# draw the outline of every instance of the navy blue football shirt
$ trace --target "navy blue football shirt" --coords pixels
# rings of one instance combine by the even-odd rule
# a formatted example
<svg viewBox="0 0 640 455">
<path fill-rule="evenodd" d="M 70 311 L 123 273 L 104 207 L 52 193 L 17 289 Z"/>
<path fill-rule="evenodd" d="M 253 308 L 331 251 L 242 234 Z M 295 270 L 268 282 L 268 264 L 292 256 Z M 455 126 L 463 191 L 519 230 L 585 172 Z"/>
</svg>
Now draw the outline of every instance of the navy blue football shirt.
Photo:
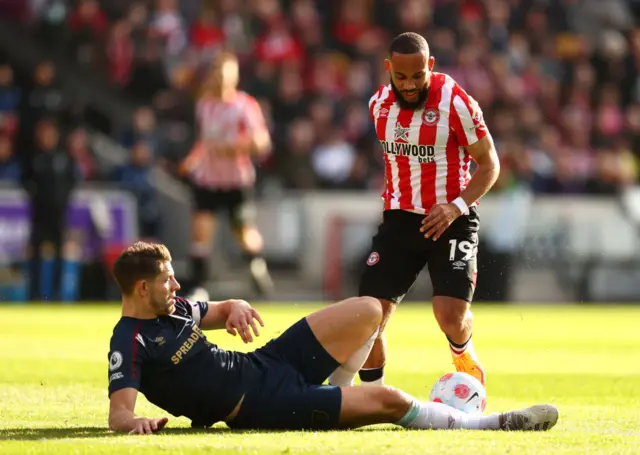
<svg viewBox="0 0 640 455">
<path fill-rule="evenodd" d="M 110 342 L 109 361 L 109 396 L 115 391 L 125 388 L 136 388 L 152 403 L 175 416 L 184 416 L 192 420 L 192 426 L 209 426 L 231 413 L 247 388 L 259 381 L 260 369 L 246 354 L 224 350 L 209 342 L 199 327 L 200 320 L 208 312 L 208 304 L 204 302 L 190 302 L 181 298 L 176 298 L 175 311 L 172 315 L 146 320 L 123 316 L 116 325 Z"/>
</svg>

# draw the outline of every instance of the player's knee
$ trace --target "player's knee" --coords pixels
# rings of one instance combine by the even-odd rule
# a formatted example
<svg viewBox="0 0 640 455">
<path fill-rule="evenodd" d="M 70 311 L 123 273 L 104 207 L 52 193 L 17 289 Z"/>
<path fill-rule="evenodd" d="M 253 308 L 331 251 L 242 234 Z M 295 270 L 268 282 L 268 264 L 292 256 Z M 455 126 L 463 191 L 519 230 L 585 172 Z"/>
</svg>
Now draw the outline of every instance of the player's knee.
<svg viewBox="0 0 640 455">
<path fill-rule="evenodd" d="M 438 323 L 442 331 L 443 332 L 448 335 L 451 335 L 459 333 L 465 329 L 465 323 L 464 319 L 456 317 L 457 316 L 448 315 L 438 319 Z"/>
<path fill-rule="evenodd" d="M 440 305 L 434 305 L 434 310 L 435 316 L 440 327 L 443 332 L 449 334 L 454 333 L 458 333 L 463 330 L 472 323 L 472 317 L 470 311 L 468 311 L 468 304 L 463 301 L 453 303 Z"/>
<path fill-rule="evenodd" d="M 379 300 L 371 297 L 365 297 L 366 301 L 365 304 L 367 309 L 367 313 L 371 319 L 372 323 L 375 328 L 379 327 L 384 316 L 383 308 Z"/>
<path fill-rule="evenodd" d="M 353 305 L 358 307 L 354 309 L 354 310 L 359 318 L 361 318 L 366 325 L 373 330 L 377 329 L 379 327 L 383 317 L 383 310 L 380 301 L 376 298 L 364 296 L 365 297 L 357 297 L 353 298 Z"/>
<path fill-rule="evenodd" d="M 375 388 L 375 397 L 373 398 L 379 407 L 379 412 L 384 415 L 390 417 L 394 420 L 399 420 L 406 412 L 410 403 L 408 396 L 396 388 L 389 386 L 381 386 Z"/>
</svg>

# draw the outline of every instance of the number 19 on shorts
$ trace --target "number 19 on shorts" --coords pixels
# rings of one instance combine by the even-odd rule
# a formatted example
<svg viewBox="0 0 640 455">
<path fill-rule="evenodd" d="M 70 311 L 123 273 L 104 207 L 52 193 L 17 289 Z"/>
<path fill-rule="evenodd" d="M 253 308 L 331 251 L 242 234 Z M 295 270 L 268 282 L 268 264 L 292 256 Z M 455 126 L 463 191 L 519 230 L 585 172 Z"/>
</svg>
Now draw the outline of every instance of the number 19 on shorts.
<svg viewBox="0 0 640 455">
<path fill-rule="evenodd" d="M 473 257 L 475 250 L 475 246 L 470 241 L 466 240 L 459 241 L 456 239 L 450 239 L 449 242 L 450 249 L 449 250 L 449 260 L 452 261 L 456 260 L 456 251 L 460 251 L 464 256 L 460 260 L 464 261 L 468 261 Z"/>
</svg>

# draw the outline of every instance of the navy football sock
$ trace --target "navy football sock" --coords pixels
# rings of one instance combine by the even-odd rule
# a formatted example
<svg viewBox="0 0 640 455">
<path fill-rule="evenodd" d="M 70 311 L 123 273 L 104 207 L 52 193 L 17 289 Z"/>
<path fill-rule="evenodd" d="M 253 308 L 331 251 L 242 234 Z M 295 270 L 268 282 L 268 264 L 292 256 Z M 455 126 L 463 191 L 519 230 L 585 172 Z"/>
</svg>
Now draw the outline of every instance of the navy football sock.
<svg viewBox="0 0 640 455">
<path fill-rule="evenodd" d="M 382 385 L 384 381 L 384 366 L 377 368 L 366 369 L 364 368 L 359 371 L 359 375 L 362 385 Z"/>
</svg>

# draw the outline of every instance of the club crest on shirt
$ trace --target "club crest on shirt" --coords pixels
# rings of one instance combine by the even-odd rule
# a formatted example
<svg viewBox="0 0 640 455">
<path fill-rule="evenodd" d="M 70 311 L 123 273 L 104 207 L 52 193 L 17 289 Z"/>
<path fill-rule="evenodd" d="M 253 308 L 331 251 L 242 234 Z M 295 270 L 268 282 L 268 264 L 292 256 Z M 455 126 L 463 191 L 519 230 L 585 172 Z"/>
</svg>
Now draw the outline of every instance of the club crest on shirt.
<svg viewBox="0 0 640 455">
<path fill-rule="evenodd" d="M 422 119 L 422 121 L 425 125 L 432 126 L 436 125 L 438 123 L 439 119 L 439 112 L 437 109 L 429 108 L 423 112 Z"/>
</svg>

